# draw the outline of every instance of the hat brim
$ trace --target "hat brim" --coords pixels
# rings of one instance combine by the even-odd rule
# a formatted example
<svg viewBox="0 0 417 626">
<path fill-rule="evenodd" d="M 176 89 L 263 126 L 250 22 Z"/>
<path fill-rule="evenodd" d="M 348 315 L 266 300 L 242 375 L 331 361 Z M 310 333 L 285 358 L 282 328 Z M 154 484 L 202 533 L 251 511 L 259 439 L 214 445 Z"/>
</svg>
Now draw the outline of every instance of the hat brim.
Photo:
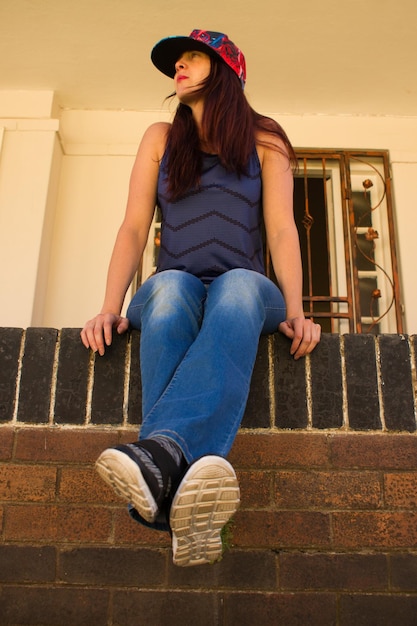
<svg viewBox="0 0 417 626">
<path fill-rule="evenodd" d="M 155 45 L 151 53 L 151 59 L 153 63 L 162 73 L 171 78 L 175 76 L 175 64 L 180 57 L 185 51 L 194 50 L 202 51 L 212 57 L 222 57 L 208 45 L 202 42 L 196 40 L 190 37 L 179 36 L 177 37 L 170 37 L 163 39 Z"/>
</svg>

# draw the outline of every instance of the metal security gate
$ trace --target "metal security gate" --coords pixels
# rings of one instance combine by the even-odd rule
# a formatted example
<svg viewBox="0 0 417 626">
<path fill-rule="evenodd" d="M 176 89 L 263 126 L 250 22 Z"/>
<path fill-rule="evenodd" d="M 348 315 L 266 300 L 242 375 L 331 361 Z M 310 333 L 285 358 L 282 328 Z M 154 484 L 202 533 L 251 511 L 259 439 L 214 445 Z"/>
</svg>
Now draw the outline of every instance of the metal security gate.
<svg viewBox="0 0 417 626">
<path fill-rule="evenodd" d="M 305 314 L 320 322 L 324 332 L 348 333 L 402 333 L 402 320 L 394 226 L 389 161 L 387 151 L 297 150 L 299 169 L 295 176 L 294 211 L 299 232 L 303 263 L 303 295 Z M 268 274 L 274 279 L 268 251 L 266 260 Z"/>
</svg>

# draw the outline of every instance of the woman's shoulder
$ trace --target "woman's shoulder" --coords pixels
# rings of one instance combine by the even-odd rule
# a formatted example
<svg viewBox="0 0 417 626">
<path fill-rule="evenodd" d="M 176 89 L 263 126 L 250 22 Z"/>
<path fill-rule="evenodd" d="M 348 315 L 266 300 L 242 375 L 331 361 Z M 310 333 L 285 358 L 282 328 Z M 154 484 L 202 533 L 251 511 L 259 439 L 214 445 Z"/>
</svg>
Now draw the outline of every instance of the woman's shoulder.
<svg viewBox="0 0 417 626">
<path fill-rule="evenodd" d="M 271 127 L 271 131 L 263 129 L 255 131 L 255 136 L 256 148 L 261 165 L 262 166 L 268 157 L 276 158 L 280 159 L 284 158 L 288 161 L 288 151 L 284 142 L 277 132 L 275 132 Z"/>
<path fill-rule="evenodd" d="M 142 143 L 144 143 L 151 147 L 153 152 L 155 152 L 159 160 L 161 159 L 164 153 L 169 131 L 171 127 L 171 124 L 167 122 L 157 122 L 150 125 L 146 130 L 143 136 Z"/>
<path fill-rule="evenodd" d="M 271 129 L 259 129 L 255 131 L 255 141 L 257 146 L 261 145 L 272 148 L 279 149 L 285 148 L 285 144 L 283 140 L 273 126 Z"/>
<path fill-rule="evenodd" d="M 169 131 L 171 127 L 171 123 L 167 122 L 161 122 L 163 121 L 159 122 L 156 122 L 152 124 L 147 128 L 146 133 L 156 137 L 157 136 L 166 136 Z"/>
</svg>

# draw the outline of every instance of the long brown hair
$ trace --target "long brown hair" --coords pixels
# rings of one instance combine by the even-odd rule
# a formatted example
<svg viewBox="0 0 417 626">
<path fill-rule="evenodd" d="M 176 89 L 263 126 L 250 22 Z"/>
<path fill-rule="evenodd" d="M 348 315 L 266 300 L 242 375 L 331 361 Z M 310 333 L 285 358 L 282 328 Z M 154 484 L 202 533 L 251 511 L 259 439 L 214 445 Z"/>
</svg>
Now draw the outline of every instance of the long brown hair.
<svg viewBox="0 0 417 626">
<path fill-rule="evenodd" d="M 249 159 L 256 145 L 256 131 L 263 131 L 271 135 L 271 142 L 261 141 L 265 145 L 278 149 L 273 141 L 273 136 L 278 137 L 284 144 L 291 166 L 296 167 L 296 157 L 292 146 L 285 132 L 277 122 L 256 112 L 248 103 L 237 75 L 223 61 L 212 58 L 210 73 L 197 92 L 204 97 L 204 103 L 202 123 L 202 136 L 206 143 L 214 149 L 225 169 L 240 175 L 245 174 Z M 202 156 L 198 131 L 189 106 L 179 103 L 167 140 L 167 152 L 168 192 L 171 200 L 176 201 L 188 191 L 199 184 L 202 165 Z"/>
</svg>

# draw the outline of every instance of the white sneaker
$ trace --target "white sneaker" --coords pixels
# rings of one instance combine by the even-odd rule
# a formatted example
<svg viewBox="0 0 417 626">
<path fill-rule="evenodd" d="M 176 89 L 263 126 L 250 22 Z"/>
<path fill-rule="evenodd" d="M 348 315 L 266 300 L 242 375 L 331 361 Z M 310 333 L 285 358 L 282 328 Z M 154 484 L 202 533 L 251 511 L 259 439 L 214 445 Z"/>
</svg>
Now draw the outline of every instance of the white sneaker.
<svg viewBox="0 0 417 626">
<path fill-rule="evenodd" d="M 190 466 L 180 484 L 172 502 L 170 514 L 170 525 L 172 532 L 173 562 L 179 566 L 189 566 L 213 562 L 219 559 L 222 554 L 221 530 L 238 508 L 240 501 L 240 491 L 235 472 L 231 464 L 222 457 L 212 455 L 202 457 Z"/>
<path fill-rule="evenodd" d="M 114 448 L 109 448 L 102 453 L 96 462 L 96 469 L 103 480 L 122 498 L 133 506 L 146 521 L 153 522 L 158 512 L 158 505 L 143 475 L 142 469 L 137 461 L 133 460 L 127 453 L 122 450 Z"/>
</svg>

